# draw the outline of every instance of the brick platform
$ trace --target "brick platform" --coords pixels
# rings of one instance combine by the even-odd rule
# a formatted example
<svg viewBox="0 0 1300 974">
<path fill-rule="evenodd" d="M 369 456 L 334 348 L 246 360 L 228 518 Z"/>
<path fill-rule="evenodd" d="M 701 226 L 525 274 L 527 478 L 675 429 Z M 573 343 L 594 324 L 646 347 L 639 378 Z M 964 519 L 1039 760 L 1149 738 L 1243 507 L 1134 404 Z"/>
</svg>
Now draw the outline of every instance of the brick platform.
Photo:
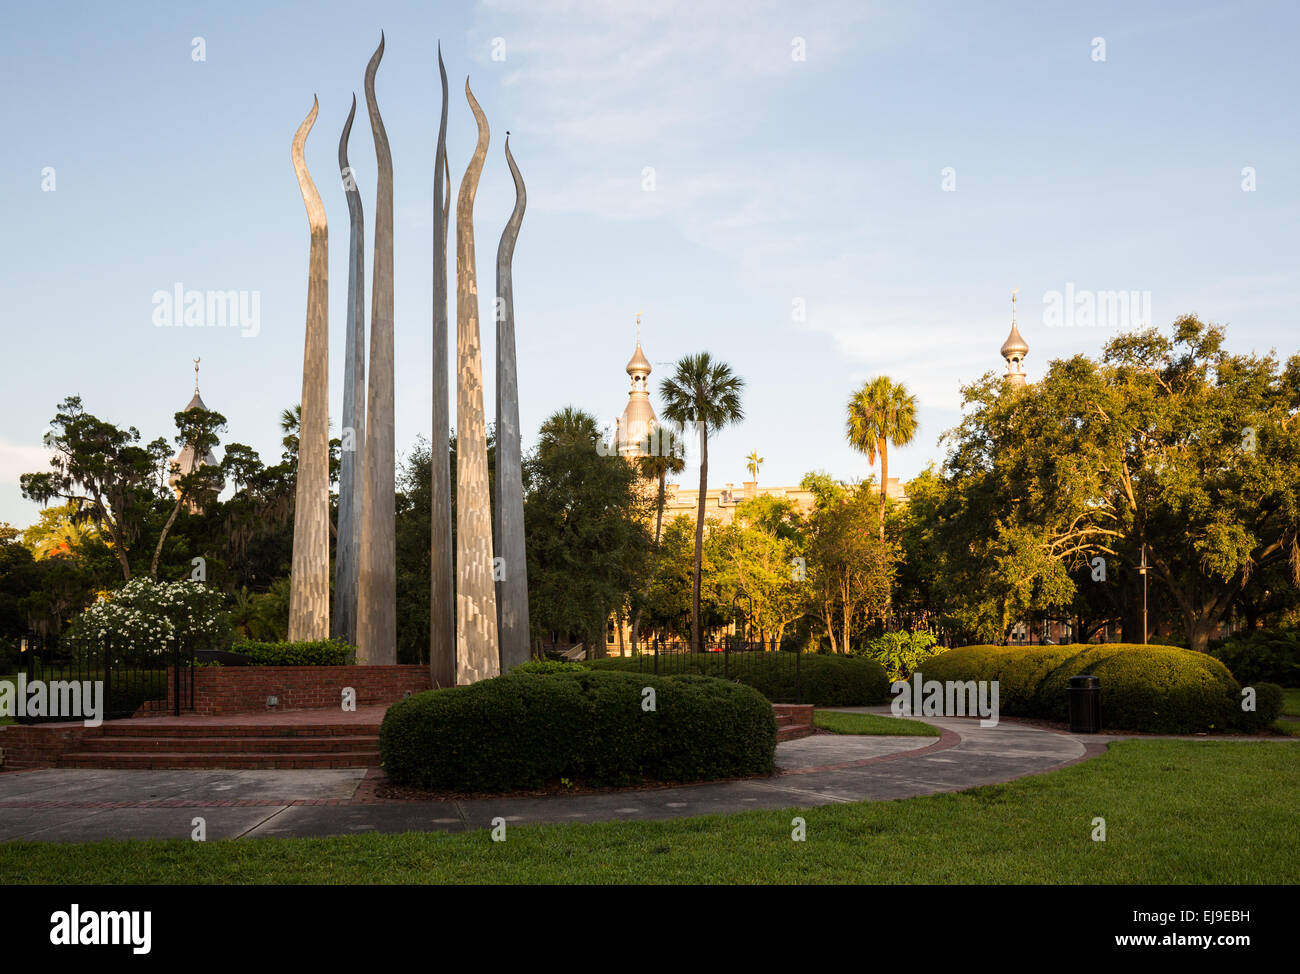
<svg viewBox="0 0 1300 974">
<path fill-rule="evenodd" d="M 155 716 L 164 701 L 146 702 L 133 719 L 108 721 L 94 729 L 77 722 L 0 727 L 1 772 L 46 767 L 129 769 L 265 769 L 378 767 L 378 727 L 388 706 L 408 695 L 431 689 L 429 668 L 417 665 L 383 666 L 195 667 L 192 671 L 194 708 L 172 717 L 174 682 L 169 668 L 164 716 Z M 342 711 L 343 689 L 354 690 L 356 711 Z M 277 698 L 277 705 L 268 707 L 269 696 Z"/>
<path fill-rule="evenodd" d="M 355 691 L 357 707 L 394 703 L 407 695 L 432 689 L 429 667 L 418 665 L 368 665 L 364 666 L 232 667 L 196 667 L 193 671 L 194 695 L 193 714 L 208 715 L 279 712 L 307 709 L 340 709 L 343 688 L 350 687 Z M 169 669 L 167 709 L 171 711 L 173 682 Z M 278 698 L 277 706 L 268 709 L 267 699 L 272 696 Z"/>
</svg>

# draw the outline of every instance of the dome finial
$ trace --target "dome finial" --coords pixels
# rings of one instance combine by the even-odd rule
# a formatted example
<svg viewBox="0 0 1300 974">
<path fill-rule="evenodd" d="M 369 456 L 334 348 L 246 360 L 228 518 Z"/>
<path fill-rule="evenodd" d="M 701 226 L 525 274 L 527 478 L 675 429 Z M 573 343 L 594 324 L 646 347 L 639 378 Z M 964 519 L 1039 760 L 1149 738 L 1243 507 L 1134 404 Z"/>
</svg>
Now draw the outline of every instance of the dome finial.
<svg viewBox="0 0 1300 974">
<path fill-rule="evenodd" d="M 648 378 L 652 371 L 651 363 L 645 355 L 641 345 L 641 321 L 642 315 L 639 311 L 636 315 L 636 345 L 634 353 L 626 368 L 630 381 L 628 403 L 618 423 L 617 441 L 619 454 L 629 458 L 644 455 L 646 439 L 657 428 L 658 422 L 649 398 Z"/>
<path fill-rule="evenodd" d="M 645 356 L 641 346 L 641 314 L 638 312 L 636 321 L 637 331 L 636 347 L 633 355 L 626 368 L 627 373 L 634 376 L 640 376 L 642 383 L 652 370 L 650 362 Z"/>
<path fill-rule="evenodd" d="M 1016 322 L 1016 303 L 1018 288 L 1012 290 L 1012 321 L 1010 333 L 1000 349 L 1001 356 L 1007 361 L 1008 370 L 1003 378 L 1012 385 L 1023 386 L 1026 381 L 1023 366 L 1023 361 L 1028 351 L 1028 347 L 1018 329 Z"/>
<path fill-rule="evenodd" d="M 196 357 L 193 361 L 194 362 L 195 382 L 195 395 L 197 396 L 199 392 L 199 380 L 198 376 L 199 370 L 200 357 Z"/>
</svg>

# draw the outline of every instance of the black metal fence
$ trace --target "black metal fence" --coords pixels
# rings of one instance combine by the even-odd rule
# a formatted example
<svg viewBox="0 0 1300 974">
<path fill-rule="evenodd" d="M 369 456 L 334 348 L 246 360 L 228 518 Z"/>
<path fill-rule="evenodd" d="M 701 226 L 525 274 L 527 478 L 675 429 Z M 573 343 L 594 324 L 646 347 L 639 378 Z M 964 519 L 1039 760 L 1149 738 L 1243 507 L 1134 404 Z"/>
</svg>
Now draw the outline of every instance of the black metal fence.
<svg viewBox="0 0 1300 974">
<path fill-rule="evenodd" d="M 15 690 L 15 721 L 24 724 L 85 719 L 94 708 L 102 708 L 101 719 L 124 719 L 145 712 L 178 714 L 193 707 L 194 648 L 186 646 L 132 645 L 131 641 L 120 637 L 92 650 L 74 651 L 60 648 L 57 639 L 31 634 L 20 643 Z"/>
<path fill-rule="evenodd" d="M 737 681 L 754 687 L 775 703 L 802 703 L 803 689 L 802 659 L 806 654 L 798 650 L 773 650 L 758 643 L 744 643 L 738 640 L 727 640 L 722 646 L 699 653 L 693 652 L 687 643 L 663 644 L 656 640 L 641 644 L 628 667 L 637 672 L 665 675 L 699 674 Z"/>
</svg>

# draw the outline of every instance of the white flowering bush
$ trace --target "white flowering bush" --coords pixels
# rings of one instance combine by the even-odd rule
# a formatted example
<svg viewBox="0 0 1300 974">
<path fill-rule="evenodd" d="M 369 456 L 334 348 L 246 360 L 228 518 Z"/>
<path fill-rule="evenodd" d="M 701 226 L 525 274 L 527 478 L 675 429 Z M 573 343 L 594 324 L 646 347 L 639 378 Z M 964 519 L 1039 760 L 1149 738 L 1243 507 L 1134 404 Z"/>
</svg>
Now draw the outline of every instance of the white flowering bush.
<svg viewBox="0 0 1300 974">
<path fill-rule="evenodd" d="M 170 653 L 178 645 L 183 649 L 224 648 L 230 641 L 229 624 L 222 610 L 223 598 L 220 592 L 194 581 L 159 582 L 145 577 L 137 577 L 116 590 L 102 595 L 73 622 L 63 636 L 62 646 L 78 657 L 100 662 L 106 649 L 114 662 L 141 662 Z"/>
</svg>

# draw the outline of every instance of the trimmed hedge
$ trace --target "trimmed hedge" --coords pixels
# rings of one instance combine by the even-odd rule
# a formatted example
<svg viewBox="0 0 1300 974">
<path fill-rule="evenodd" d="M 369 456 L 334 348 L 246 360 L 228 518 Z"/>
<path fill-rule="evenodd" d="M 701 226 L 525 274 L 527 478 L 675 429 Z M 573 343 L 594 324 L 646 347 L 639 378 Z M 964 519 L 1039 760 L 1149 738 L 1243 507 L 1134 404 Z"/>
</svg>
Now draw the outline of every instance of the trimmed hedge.
<svg viewBox="0 0 1300 974">
<path fill-rule="evenodd" d="M 837 655 L 803 654 L 800 664 L 801 702 L 823 707 L 871 705 L 888 702 L 890 683 L 883 668 L 873 660 Z M 794 661 L 785 652 L 730 653 L 729 680 L 753 687 L 772 702 L 794 702 L 796 695 Z M 725 662 L 721 653 L 674 654 L 663 665 L 673 671 L 673 675 L 687 673 L 723 678 Z M 642 672 L 651 665 L 647 656 L 637 657 L 614 657 L 592 661 L 588 664 L 595 669 Z"/>
<path fill-rule="evenodd" d="M 567 672 L 516 672 L 464 686 L 433 690 L 412 696 L 389 707 L 380 728 L 379 745 L 384 772 L 397 784 L 467 792 L 497 792 L 533 788 L 565 778 L 594 785 L 625 785 L 648 781 L 684 782 L 772 773 L 777 729 L 771 705 L 750 687 L 699 676 L 660 677 L 584 669 Z M 643 691 L 654 687 L 656 709 L 643 711 Z"/>
<path fill-rule="evenodd" d="M 341 640 L 328 639 L 324 640 L 288 642 L 236 642 L 230 650 L 250 657 L 250 665 L 261 666 L 286 666 L 349 665 L 355 662 L 356 648 Z"/>
<path fill-rule="evenodd" d="M 970 646 L 952 650 L 928 661 L 922 668 L 923 680 L 998 680 L 1000 713 L 1059 721 L 1068 720 L 1068 687 L 1070 676 L 1096 674 L 1101 680 L 1101 718 L 1105 728 L 1164 733 L 1184 733 L 1231 729 L 1256 730 L 1269 726 L 1281 712 L 1282 690 L 1269 684 L 1256 684 L 1256 711 L 1241 710 L 1241 687 L 1225 666 L 1208 655 L 1179 648 L 1125 644 L 1100 644 L 1034 647 Z"/>
</svg>

